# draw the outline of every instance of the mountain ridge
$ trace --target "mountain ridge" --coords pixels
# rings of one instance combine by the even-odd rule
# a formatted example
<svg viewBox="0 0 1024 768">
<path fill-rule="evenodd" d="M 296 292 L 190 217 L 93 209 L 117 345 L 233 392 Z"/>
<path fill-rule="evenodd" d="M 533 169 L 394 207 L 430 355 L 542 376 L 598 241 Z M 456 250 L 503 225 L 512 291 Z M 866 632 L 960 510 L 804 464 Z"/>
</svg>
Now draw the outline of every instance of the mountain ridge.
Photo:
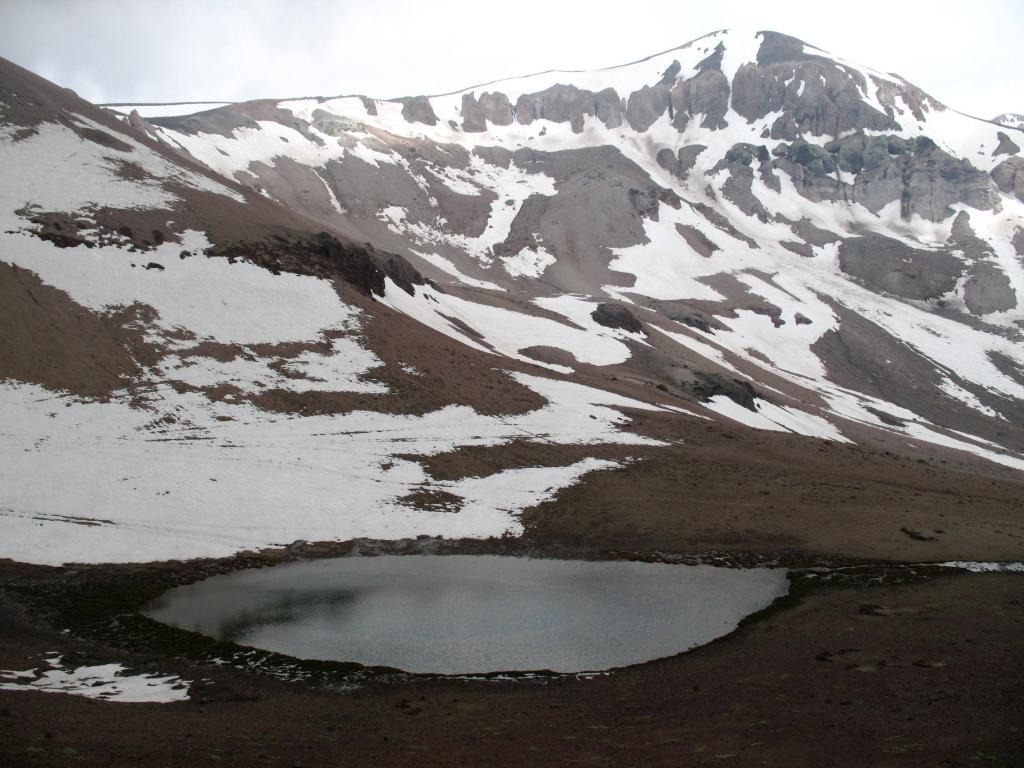
<svg viewBox="0 0 1024 768">
<path fill-rule="evenodd" d="M 1024 356 L 1021 352 L 1024 207 L 1015 187 L 1020 148 L 995 125 L 961 118 L 929 98 L 774 38 L 759 65 L 762 41 L 719 36 L 665 62 L 649 60 L 627 94 L 558 83 L 506 97 L 389 102 L 352 98 L 246 102 L 184 117 L 111 116 L 9 66 L 0 69 L 0 157 L 11 174 L 0 204 L 8 321 L 33 329 L 0 347 L 3 413 L 18 420 L 5 443 L 9 555 L 21 559 L 82 557 L 84 539 L 101 561 L 135 557 L 138 531 L 152 531 L 146 557 L 216 555 L 284 541 L 427 535 L 487 537 L 534 527 L 572 537 L 553 497 L 601 510 L 608 527 L 640 477 L 665 506 L 629 516 L 639 541 L 672 528 L 672 515 L 700 515 L 701 524 L 671 534 L 677 546 L 766 547 L 782 539 L 822 552 L 834 545 L 822 526 L 835 511 L 886 530 L 893 504 L 910 510 L 904 526 L 943 527 L 898 478 L 927 489 L 935 472 L 967 489 L 999 481 L 1011 496 L 1024 460 Z M 725 509 L 724 485 L 755 476 L 769 494 L 739 522 L 749 534 L 705 535 Z M 38 468 L 75 477 L 87 472 L 93 501 L 81 509 L 45 486 Z M 80 515 L 111 521 L 81 536 L 63 535 Z M 828 493 L 828 506 L 802 505 L 783 480 L 799 476 L 795 494 Z M 859 553 L 900 550 L 862 536 L 845 526 Z M 212 505 L 226 512 L 196 534 L 196 516 Z M 154 467 L 125 484 L 118 461 Z M 670 503 L 681 483 L 704 501 Z M 803 510 L 791 523 L 772 512 L 782 504 Z M 821 491 L 836 476 L 856 492 Z M 44 552 L 46 533 L 62 543 Z"/>
</svg>

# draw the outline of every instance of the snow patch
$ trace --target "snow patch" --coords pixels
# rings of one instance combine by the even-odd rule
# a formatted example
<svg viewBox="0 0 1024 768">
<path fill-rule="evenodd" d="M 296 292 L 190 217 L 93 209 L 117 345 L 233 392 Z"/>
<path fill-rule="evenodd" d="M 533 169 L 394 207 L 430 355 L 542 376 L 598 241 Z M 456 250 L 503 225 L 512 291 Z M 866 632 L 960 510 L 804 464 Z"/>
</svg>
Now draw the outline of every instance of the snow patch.
<svg viewBox="0 0 1024 768">
<path fill-rule="evenodd" d="M 46 659 L 47 667 L 20 671 L 0 670 L 0 690 L 11 691 L 39 691 L 74 695 L 99 700 L 126 703 L 166 703 L 189 700 L 189 683 L 173 675 L 161 676 L 154 674 L 132 674 L 127 668 L 117 663 L 71 668 L 63 664 L 60 656 L 52 656 Z"/>
<path fill-rule="evenodd" d="M 540 278 L 548 267 L 556 263 L 556 258 L 542 247 L 535 248 L 525 247 L 514 255 L 501 257 L 504 268 L 511 277 L 521 277 Z"/>
</svg>

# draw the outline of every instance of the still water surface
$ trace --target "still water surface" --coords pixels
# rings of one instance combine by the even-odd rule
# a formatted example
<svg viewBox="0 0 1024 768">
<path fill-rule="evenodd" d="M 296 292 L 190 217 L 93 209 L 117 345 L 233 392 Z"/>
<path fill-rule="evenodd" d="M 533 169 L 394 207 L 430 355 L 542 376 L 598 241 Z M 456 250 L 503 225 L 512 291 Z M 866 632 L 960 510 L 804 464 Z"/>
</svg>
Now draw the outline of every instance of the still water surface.
<svg viewBox="0 0 1024 768">
<path fill-rule="evenodd" d="M 536 670 L 571 672 L 605 670 L 673 655 L 708 642 L 731 631 L 744 616 L 761 609 L 788 590 L 784 569 L 737 569 L 615 561 L 575 561 L 494 556 L 456 555 L 353 557 L 295 563 L 222 575 L 169 591 L 151 606 L 146 614 L 163 623 L 224 640 L 307 659 L 323 659 L 395 667 L 409 672 L 449 674 Z"/>
</svg>

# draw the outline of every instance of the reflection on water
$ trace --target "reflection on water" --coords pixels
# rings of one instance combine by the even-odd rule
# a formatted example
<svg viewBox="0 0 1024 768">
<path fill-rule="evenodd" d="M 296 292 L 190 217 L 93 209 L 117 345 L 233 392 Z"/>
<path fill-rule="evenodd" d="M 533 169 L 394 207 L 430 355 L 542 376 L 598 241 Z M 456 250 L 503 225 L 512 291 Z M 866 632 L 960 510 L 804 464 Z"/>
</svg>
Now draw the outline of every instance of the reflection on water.
<svg viewBox="0 0 1024 768">
<path fill-rule="evenodd" d="M 545 669 L 562 672 L 608 669 L 673 655 L 730 632 L 743 617 L 764 607 L 787 591 L 786 572 L 780 569 L 737 569 L 628 562 L 589 562 L 490 556 L 384 556 L 329 559 L 231 573 L 169 591 L 146 612 L 158 621 L 220 639 L 309 659 L 325 659 L 395 667 L 411 672 L 456 673 Z"/>
</svg>

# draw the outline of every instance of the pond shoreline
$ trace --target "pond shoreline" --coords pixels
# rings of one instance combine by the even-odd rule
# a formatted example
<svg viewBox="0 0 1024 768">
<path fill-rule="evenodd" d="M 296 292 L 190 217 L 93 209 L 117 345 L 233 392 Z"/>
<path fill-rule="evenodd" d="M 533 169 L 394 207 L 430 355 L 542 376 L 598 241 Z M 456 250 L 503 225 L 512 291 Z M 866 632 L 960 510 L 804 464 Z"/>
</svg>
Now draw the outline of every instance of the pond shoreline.
<svg viewBox="0 0 1024 768">
<path fill-rule="evenodd" d="M 992 755 L 987 764 L 1013 766 L 1024 753 L 1017 682 L 1024 677 L 1024 578 L 1017 574 L 979 573 L 915 564 L 836 562 L 825 571 L 792 571 L 789 595 L 743 620 L 734 632 L 686 653 L 597 676 L 494 676 L 468 679 L 411 675 L 335 663 L 298 664 L 295 660 L 216 643 L 146 620 L 135 611 L 162 590 L 218 573 L 327 554 L 484 551 L 537 555 L 539 550 L 519 543 L 421 541 L 297 547 L 215 561 L 55 568 L 0 562 L 0 669 L 24 669 L 43 652 L 58 652 L 73 666 L 119 662 L 134 673 L 176 675 L 191 682 L 190 700 L 167 704 L 121 704 L 46 693 L 0 691 L 0 755 L 11 765 L 65 763 L 65 749 L 84 765 L 325 765 L 434 765 L 430 756 L 444 753 L 463 764 L 522 765 L 543 761 L 631 765 L 767 764 L 794 766 L 849 765 L 974 766 L 978 755 Z M 815 568 L 813 559 L 785 552 L 770 563 Z M 692 556 L 635 552 L 637 559 L 684 562 Z M 609 553 L 562 550 L 562 556 L 607 558 Z M 734 559 L 736 565 L 767 564 L 761 556 Z M 58 733 L 51 729 L 55 718 L 66 724 Z"/>
</svg>

